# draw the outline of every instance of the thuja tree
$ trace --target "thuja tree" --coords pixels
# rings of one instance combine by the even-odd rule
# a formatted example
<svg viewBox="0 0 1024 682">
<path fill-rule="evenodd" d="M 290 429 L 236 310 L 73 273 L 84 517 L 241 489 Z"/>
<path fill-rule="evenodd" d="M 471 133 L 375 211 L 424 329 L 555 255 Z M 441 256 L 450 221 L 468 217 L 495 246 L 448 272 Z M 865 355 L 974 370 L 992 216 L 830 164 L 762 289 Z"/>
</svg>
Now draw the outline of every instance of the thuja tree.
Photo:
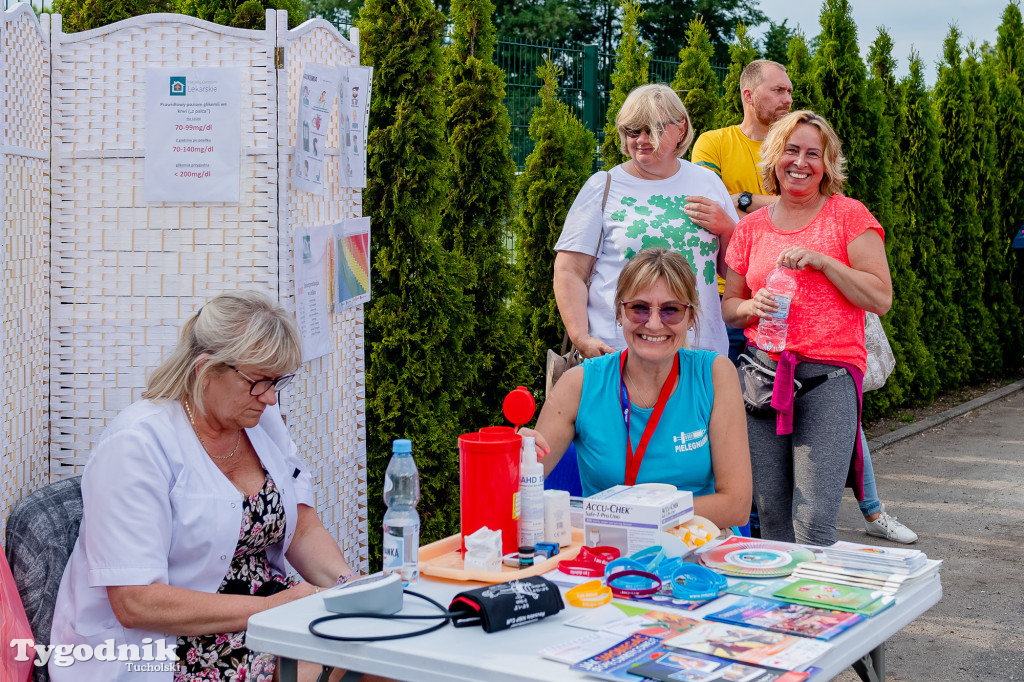
<svg viewBox="0 0 1024 682">
<path fill-rule="evenodd" d="M 69 33 L 95 28 L 143 14 L 176 11 L 177 0 L 54 0 L 52 6 L 54 12 L 62 15 L 62 30 Z"/>
<path fill-rule="evenodd" d="M 262 29 L 265 25 L 265 9 L 287 10 L 289 26 L 293 28 L 305 20 L 307 7 L 303 0 L 179 0 L 175 11 L 216 23 L 239 28 Z"/>
<path fill-rule="evenodd" d="M 944 168 L 943 181 L 947 196 L 951 198 L 950 224 L 952 243 L 953 269 L 948 273 L 962 320 L 970 320 L 971 328 L 970 358 L 965 379 L 972 382 L 993 372 L 991 359 L 1001 354 L 991 315 L 983 296 L 984 264 L 982 260 L 984 229 L 979 211 L 978 169 L 974 164 L 981 131 L 977 121 L 974 98 L 975 83 L 969 80 L 963 67 L 959 28 L 952 25 L 944 42 L 943 61 L 939 63 L 938 76 L 934 91 L 940 123 L 940 154 Z"/>
<path fill-rule="evenodd" d="M 997 136 L 999 142 L 998 161 L 1002 182 L 1002 215 L 1003 243 L 1007 244 L 1024 220 L 1024 97 L 1022 93 L 1024 73 L 1024 26 L 1019 5 L 1011 2 L 1004 10 L 1002 22 L 998 29 L 996 48 L 998 63 Z M 1018 306 L 1024 307 L 1024 265 L 1020 256 L 1012 256 L 1012 284 Z M 1020 334 L 1015 343 L 1007 348 L 1006 359 L 1013 367 L 1020 364 Z"/>
<path fill-rule="evenodd" d="M 447 152 L 440 87 L 442 63 L 440 43 L 445 19 L 428 0 L 369 0 L 360 15 L 363 62 L 376 69 L 368 142 L 368 181 L 363 200 L 374 226 L 372 278 L 373 298 L 365 310 L 367 439 L 367 483 L 371 561 L 379 558 L 384 474 L 393 438 L 410 437 L 420 472 L 423 540 L 435 539 L 455 532 L 458 520 L 458 463 L 455 445 L 460 428 L 453 407 L 462 397 L 462 342 L 468 332 L 469 309 L 463 290 L 467 280 L 440 245 L 438 227 L 444 202 Z"/>
<path fill-rule="evenodd" d="M 841 140 L 847 161 L 847 192 L 865 203 L 872 212 L 878 212 L 884 208 L 886 198 L 879 193 L 876 184 L 887 180 L 888 173 L 883 169 L 873 167 L 875 160 L 867 149 L 867 141 L 877 135 L 878 120 L 869 109 L 865 97 L 866 68 L 861 58 L 857 42 L 857 28 L 853 20 L 849 0 L 824 0 L 820 18 L 821 32 L 814 60 L 815 78 L 822 96 L 818 112 L 826 118 Z"/>
<path fill-rule="evenodd" d="M 742 71 L 751 61 L 758 59 L 759 55 L 746 26 L 741 22 L 737 27 L 734 41 L 729 46 L 730 61 L 726 78 L 724 82 L 724 100 L 718 115 L 716 127 L 720 128 L 739 124 L 743 118 L 743 109 L 739 82 Z"/>
<path fill-rule="evenodd" d="M 931 356 L 918 331 L 921 317 L 921 282 L 910 266 L 910 254 L 914 251 L 908 235 L 909 219 L 900 207 L 906 198 L 902 185 L 898 183 L 893 188 L 890 220 L 883 224 L 886 231 L 886 254 L 889 260 L 889 269 L 893 274 L 893 308 L 881 319 L 896 357 L 896 367 L 884 387 L 864 394 L 864 419 L 889 413 L 912 399 L 910 393 L 915 374 L 923 360 L 930 360 Z M 901 92 L 895 76 L 896 62 L 892 55 L 893 41 L 883 28 L 870 47 L 867 58 L 869 73 L 867 85 L 868 97 L 882 100 L 882 115 L 893 139 L 905 124 L 902 119 Z M 894 143 L 889 153 L 891 173 L 898 173 L 900 168 L 899 149 Z"/>
<path fill-rule="evenodd" d="M 490 0 L 453 0 L 451 4 L 451 44 L 445 48 L 445 94 L 447 109 L 447 134 L 452 161 L 449 167 L 447 201 L 441 226 L 442 243 L 458 261 L 467 281 L 464 294 L 472 311 L 470 333 L 463 343 L 463 397 L 455 404 L 460 423 L 467 429 L 502 423 L 501 408 L 504 393 L 523 382 L 525 348 L 518 317 L 510 308 L 512 285 L 510 254 L 505 246 L 506 232 L 510 227 L 515 166 L 509 151 L 510 118 L 502 101 L 505 93 L 504 74 L 493 62 L 496 39 L 492 19 L 494 7 Z"/>
<path fill-rule="evenodd" d="M 893 142 L 890 153 L 890 173 L 897 181 L 893 183 L 891 204 L 887 222 L 883 223 L 886 234 L 886 249 L 893 285 L 893 301 L 891 310 L 882 320 L 894 352 L 896 363 L 893 373 L 881 389 L 865 394 L 865 417 L 885 414 L 907 403 L 930 400 L 938 386 L 938 378 L 933 357 L 921 337 L 919 327 L 922 314 L 921 281 L 912 266 L 915 249 L 912 231 L 913 223 L 907 209 L 907 189 L 898 178 L 907 175 L 899 144 Z M 870 73 L 868 88 L 869 97 L 881 99 L 883 120 L 891 132 L 890 140 L 897 141 L 905 138 L 907 123 L 902 90 L 895 77 L 896 62 L 892 55 L 893 41 L 885 29 L 880 29 L 878 36 L 870 48 L 868 58 Z M 918 384 L 932 392 L 925 396 L 917 391 Z"/>
<path fill-rule="evenodd" d="M 698 16 L 691 20 L 686 33 L 686 44 L 679 52 L 680 63 L 671 86 L 681 97 L 690 115 L 695 136 L 714 128 L 720 107 L 719 84 L 718 78 L 711 66 L 711 61 L 714 51 L 707 28 L 702 18 Z"/>
<path fill-rule="evenodd" d="M 936 360 L 940 388 L 948 389 L 962 384 L 970 354 L 964 334 L 958 307 L 954 303 L 951 271 L 955 266 L 951 254 L 952 243 L 949 222 L 949 210 L 943 184 L 943 169 L 940 156 L 939 123 L 934 101 L 924 82 L 922 62 L 916 52 L 912 52 L 908 75 L 904 80 L 906 125 L 900 140 L 902 167 L 895 182 L 903 183 L 906 190 L 905 209 L 911 220 L 910 234 L 913 247 L 912 268 L 922 279 L 922 316 L 920 322 L 921 333 Z M 923 386 L 918 389 L 934 398 L 935 392 Z"/>
<path fill-rule="evenodd" d="M 818 111 L 821 105 L 821 93 L 815 76 L 813 59 L 803 32 L 797 32 L 790 38 L 787 54 L 788 58 L 787 72 L 793 86 L 793 103 L 791 107 L 795 110 L 807 109 Z"/>
<path fill-rule="evenodd" d="M 972 164 L 978 175 L 978 212 L 984 232 L 981 261 L 983 265 L 984 294 L 983 298 L 991 313 L 1002 351 L 987 360 L 993 364 L 989 368 L 992 373 L 1000 373 L 1007 366 L 1014 367 L 1019 364 L 1023 332 L 1020 310 L 1014 299 L 1011 281 L 1013 252 L 1007 248 L 1008 240 L 1001 217 L 1002 206 L 1005 198 L 997 157 L 1000 141 L 997 135 L 999 118 L 996 106 L 998 63 L 994 53 L 987 44 L 984 51 L 979 50 L 972 44 L 964 64 L 967 80 L 973 83 L 973 103 L 978 131 L 972 151 Z"/>
<path fill-rule="evenodd" d="M 534 112 L 528 129 L 535 146 L 516 182 L 516 202 L 519 212 L 515 222 L 518 298 L 536 378 L 534 388 L 543 388 L 543 371 L 546 349 L 561 343 L 564 327 L 557 310 L 552 287 L 555 243 L 575 195 L 589 176 L 596 139 L 575 116 L 570 108 L 557 99 L 559 70 L 549 60 L 537 71 L 543 82 L 540 92 L 541 104 Z"/>
<path fill-rule="evenodd" d="M 605 137 L 601 147 L 601 153 L 606 170 L 622 163 L 628 158 L 620 150 L 620 139 L 615 122 L 622 105 L 630 92 L 637 87 L 648 82 L 649 48 L 639 35 L 636 25 L 642 14 L 639 3 L 633 0 L 621 0 L 622 15 L 622 37 L 616 49 L 616 59 L 615 68 L 611 76 L 612 89 L 610 93 L 604 128 Z"/>
</svg>

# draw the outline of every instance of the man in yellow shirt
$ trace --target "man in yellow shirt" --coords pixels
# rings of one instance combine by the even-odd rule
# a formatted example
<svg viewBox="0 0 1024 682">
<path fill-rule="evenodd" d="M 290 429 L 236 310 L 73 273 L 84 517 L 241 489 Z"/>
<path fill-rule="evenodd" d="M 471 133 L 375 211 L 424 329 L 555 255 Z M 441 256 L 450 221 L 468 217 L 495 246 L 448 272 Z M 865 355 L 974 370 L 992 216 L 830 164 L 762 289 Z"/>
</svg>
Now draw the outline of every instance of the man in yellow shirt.
<svg viewBox="0 0 1024 682">
<path fill-rule="evenodd" d="M 694 145 L 691 158 L 693 163 L 709 168 L 719 175 L 731 196 L 740 218 L 776 201 L 779 197 L 763 194 L 760 177 L 760 148 L 771 124 L 788 113 L 792 105 L 792 84 L 783 65 L 769 60 L 756 60 L 749 63 L 741 73 L 740 84 L 744 116 L 741 124 L 702 133 Z M 864 500 L 858 502 L 867 532 L 871 535 L 902 543 L 914 543 L 918 538 L 917 534 L 888 514 L 878 496 L 869 449 L 861 428 L 864 457 Z M 730 344 L 730 358 L 734 361 L 746 344 L 742 330 L 728 329 Z"/>
</svg>

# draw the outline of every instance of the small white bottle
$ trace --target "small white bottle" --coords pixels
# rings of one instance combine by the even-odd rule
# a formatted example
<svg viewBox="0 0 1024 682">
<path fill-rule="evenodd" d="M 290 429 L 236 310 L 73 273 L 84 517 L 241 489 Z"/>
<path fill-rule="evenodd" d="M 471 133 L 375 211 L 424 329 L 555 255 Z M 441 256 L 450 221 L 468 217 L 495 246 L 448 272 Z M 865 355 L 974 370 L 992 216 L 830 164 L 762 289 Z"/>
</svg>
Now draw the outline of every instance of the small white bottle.
<svg viewBox="0 0 1024 682">
<path fill-rule="evenodd" d="M 544 469 L 542 464 L 537 461 L 535 438 L 527 436 L 523 438 L 520 468 L 520 483 L 519 498 L 520 504 L 519 527 L 519 545 L 533 546 L 544 541 Z"/>
</svg>

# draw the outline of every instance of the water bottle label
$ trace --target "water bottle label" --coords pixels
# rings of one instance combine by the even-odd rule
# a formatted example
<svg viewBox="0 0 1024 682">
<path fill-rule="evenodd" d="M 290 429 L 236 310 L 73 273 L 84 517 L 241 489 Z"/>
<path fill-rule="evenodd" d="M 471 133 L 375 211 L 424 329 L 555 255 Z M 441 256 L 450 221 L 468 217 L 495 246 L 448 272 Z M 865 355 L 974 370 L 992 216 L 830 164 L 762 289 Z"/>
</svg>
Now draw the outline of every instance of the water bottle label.
<svg viewBox="0 0 1024 682">
<path fill-rule="evenodd" d="M 787 319 L 790 311 L 791 301 L 791 297 L 786 296 L 779 294 L 774 294 L 774 301 L 778 304 L 779 308 L 773 315 L 774 318 L 779 319 Z"/>
<path fill-rule="evenodd" d="M 385 533 L 383 540 L 382 565 L 384 573 L 400 572 L 403 565 L 404 551 L 404 538 Z"/>
</svg>

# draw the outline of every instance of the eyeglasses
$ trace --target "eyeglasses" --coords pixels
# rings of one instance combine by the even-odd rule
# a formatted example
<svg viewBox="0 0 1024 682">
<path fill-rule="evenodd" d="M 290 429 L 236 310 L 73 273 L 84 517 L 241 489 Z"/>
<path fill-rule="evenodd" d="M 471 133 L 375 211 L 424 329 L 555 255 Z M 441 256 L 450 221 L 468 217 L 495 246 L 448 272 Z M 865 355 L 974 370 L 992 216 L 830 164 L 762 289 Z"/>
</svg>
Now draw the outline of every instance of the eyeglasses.
<svg viewBox="0 0 1024 682">
<path fill-rule="evenodd" d="M 639 129 L 635 129 L 623 127 L 622 131 L 626 137 L 634 139 L 638 138 L 642 133 L 646 132 L 650 137 L 651 131 L 650 127 L 645 126 Z M 670 121 L 664 121 L 659 123 L 659 131 L 663 132 L 669 125 L 678 125 L 674 122 Z"/>
<path fill-rule="evenodd" d="M 653 309 L 657 310 L 662 323 L 668 325 L 673 325 L 682 322 L 688 309 L 692 308 L 691 304 L 673 303 L 663 306 L 652 306 L 642 301 L 621 302 L 626 316 L 634 324 L 646 324 L 650 318 Z"/>
<path fill-rule="evenodd" d="M 295 374 L 287 374 L 274 379 L 253 380 L 234 366 L 226 365 L 231 369 L 238 373 L 242 378 L 250 384 L 250 396 L 259 397 L 273 388 L 280 391 L 287 387 L 295 377 Z"/>
</svg>

